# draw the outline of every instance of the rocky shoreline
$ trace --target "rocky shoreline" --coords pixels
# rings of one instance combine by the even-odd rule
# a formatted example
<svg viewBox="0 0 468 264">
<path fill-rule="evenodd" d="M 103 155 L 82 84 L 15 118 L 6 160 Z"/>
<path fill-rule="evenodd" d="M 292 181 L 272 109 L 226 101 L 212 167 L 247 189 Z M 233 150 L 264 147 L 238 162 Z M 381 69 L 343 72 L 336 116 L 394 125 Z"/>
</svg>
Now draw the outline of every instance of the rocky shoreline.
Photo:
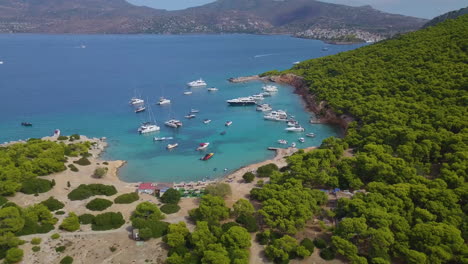
<svg viewBox="0 0 468 264">
<path fill-rule="evenodd" d="M 285 74 L 279 75 L 261 77 L 258 75 L 249 76 L 233 78 L 227 80 L 233 83 L 239 83 L 253 81 L 276 82 L 276 83 L 285 84 L 292 86 L 295 88 L 294 92 L 302 97 L 308 110 L 312 112 L 317 116 L 317 120 L 311 120 L 311 123 L 318 123 L 333 124 L 339 126 L 345 133 L 350 123 L 355 119 L 350 115 L 345 114 L 339 115 L 333 111 L 326 101 L 319 101 L 315 95 L 311 93 L 306 83 L 302 77 L 292 74 Z"/>
</svg>

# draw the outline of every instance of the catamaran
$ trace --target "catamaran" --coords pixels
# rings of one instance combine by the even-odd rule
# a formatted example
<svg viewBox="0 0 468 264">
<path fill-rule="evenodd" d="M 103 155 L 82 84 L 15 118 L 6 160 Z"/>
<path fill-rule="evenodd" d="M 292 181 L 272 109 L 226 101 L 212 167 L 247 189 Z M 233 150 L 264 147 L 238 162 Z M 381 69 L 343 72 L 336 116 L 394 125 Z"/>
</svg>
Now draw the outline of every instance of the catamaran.
<svg viewBox="0 0 468 264">
<path fill-rule="evenodd" d="M 173 128 L 178 128 L 182 126 L 183 125 L 181 121 L 173 119 L 167 121 L 166 120 L 165 125 Z"/>
<path fill-rule="evenodd" d="M 159 101 L 156 103 L 159 105 L 164 105 L 172 103 L 170 102 L 172 101 L 163 97 L 160 97 Z"/>
<path fill-rule="evenodd" d="M 160 127 L 156 124 L 155 119 L 152 112 L 150 106 L 149 109 L 149 120 L 151 121 L 145 122 L 139 127 L 137 131 L 141 134 L 144 134 L 159 131 L 160 129 Z"/>
<path fill-rule="evenodd" d="M 197 80 L 187 83 L 188 86 L 193 87 L 198 87 L 205 86 L 208 84 L 205 81 L 200 78 L 201 79 Z"/>
</svg>

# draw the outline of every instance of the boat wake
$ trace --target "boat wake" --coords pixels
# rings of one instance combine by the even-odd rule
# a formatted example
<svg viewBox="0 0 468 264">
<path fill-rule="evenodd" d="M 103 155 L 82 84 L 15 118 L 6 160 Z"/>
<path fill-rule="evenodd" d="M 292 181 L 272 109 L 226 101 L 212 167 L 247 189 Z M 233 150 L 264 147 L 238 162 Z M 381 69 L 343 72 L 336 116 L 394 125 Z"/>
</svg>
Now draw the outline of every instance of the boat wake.
<svg viewBox="0 0 468 264">
<path fill-rule="evenodd" d="M 265 54 L 255 55 L 254 58 L 267 57 L 268 56 L 277 55 L 279 54 L 275 54 L 273 53 L 271 54 Z"/>
</svg>

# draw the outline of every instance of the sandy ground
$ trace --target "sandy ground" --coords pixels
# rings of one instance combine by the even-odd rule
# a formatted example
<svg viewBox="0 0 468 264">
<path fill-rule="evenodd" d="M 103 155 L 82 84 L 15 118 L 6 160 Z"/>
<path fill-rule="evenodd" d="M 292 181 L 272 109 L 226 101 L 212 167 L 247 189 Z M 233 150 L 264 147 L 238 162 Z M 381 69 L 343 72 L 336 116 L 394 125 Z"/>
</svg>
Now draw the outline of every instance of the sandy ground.
<svg viewBox="0 0 468 264">
<path fill-rule="evenodd" d="M 117 196 L 123 193 L 134 192 L 138 183 L 128 183 L 120 181 L 118 177 L 118 168 L 124 165 L 125 161 L 107 161 L 108 164 L 103 164 L 104 161 L 98 158 L 107 145 L 106 140 L 82 137 L 82 141 L 86 140 L 97 143 L 90 152 L 94 157 L 89 158 L 92 164 L 87 166 L 78 166 L 79 172 L 73 172 L 69 170 L 43 177 L 47 179 L 54 179 L 56 184 L 51 191 L 36 196 L 19 193 L 8 199 L 22 206 L 28 206 L 42 201 L 52 196 L 66 204 L 62 211 L 73 212 L 79 215 L 86 213 L 96 214 L 109 211 L 120 212 L 124 215 L 126 222 L 120 229 L 105 231 L 92 231 L 89 225 L 82 225 L 80 230 L 73 233 L 59 230 L 58 226 L 67 215 L 55 215 L 59 220 L 56 229 L 46 234 L 23 236 L 22 239 L 28 242 L 35 237 L 42 237 L 41 250 L 36 253 L 32 252 L 30 243 L 25 243 L 21 248 L 25 249 L 24 260 L 20 263 L 59 263 L 62 258 L 68 255 L 74 258 L 74 264 L 102 263 L 163 263 L 167 253 L 163 242 L 159 239 L 153 239 L 147 242 L 137 242 L 131 239 L 131 225 L 129 219 L 133 210 L 139 202 L 150 201 L 160 205 L 159 201 L 155 197 L 148 195 L 140 195 L 140 200 L 131 204 L 115 204 L 101 212 L 94 212 L 85 208 L 86 203 L 97 197 L 113 200 Z M 243 167 L 224 178 L 222 181 L 230 184 L 232 189 L 232 195 L 226 198 L 226 202 L 229 207 L 240 198 L 248 199 L 250 191 L 255 185 L 258 179 L 251 183 L 245 183 L 242 178 L 243 174 L 249 171 L 255 172 L 259 167 L 273 162 L 280 168 L 286 166 L 285 158 L 298 150 L 289 147 L 288 149 L 276 149 L 277 154 L 273 159 Z M 119 192 L 113 196 L 94 196 L 81 201 L 69 201 L 66 195 L 79 185 L 97 183 L 114 185 Z M 165 221 L 175 223 L 182 221 L 187 223 L 188 228 L 193 231 L 194 225 L 188 218 L 188 211 L 198 207 L 198 198 L 182 198 L 179 204 L 181 210 L 175 214 L 167 215 Z M 252 242 L 250 263 L 268 263 L 263 254 L 264 247 L 255 242 L 255 234 L 252 234 Z M 94 170 L 99 167 L 108 167 L 108 174 L 100 179 L 92 177 Z M 312 257 L 302 261 L 295 261 L 291 263 L 325 263 L 315 252 Z M 62 253 L 56 253 L 55 248 L 61 245 L 66 245 L 66 250 Z M 62 238 L 55 240 L 49 238 L 54 233 L 59 233 Z M 69 158 L 67 165 L 79 158 Z M 55 140 L 53 137 L 44 139 Z M 68 181 L 72 187 L 67 187 Z M 310 151 L 313 147 L 304 150 Z M 327 262 L 331 263 L 342 263 L 340 262 Z"/>
</svg>

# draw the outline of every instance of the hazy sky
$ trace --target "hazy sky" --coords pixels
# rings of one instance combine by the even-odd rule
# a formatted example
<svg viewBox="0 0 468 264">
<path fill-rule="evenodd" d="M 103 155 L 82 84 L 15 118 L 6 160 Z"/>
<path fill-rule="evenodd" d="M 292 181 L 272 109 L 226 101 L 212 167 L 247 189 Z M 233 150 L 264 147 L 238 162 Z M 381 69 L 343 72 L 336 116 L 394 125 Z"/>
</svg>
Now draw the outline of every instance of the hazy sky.
<svg viewBox="0 0 468 264">
<path fill-rule="evenodd" d="M 432 18 L 441 14 L 468 6 L 468 0 L 321 0 L 325 2 L 337 3 L 358 6 L 367 4 L 372 6 L 377 9 L 388 12 L 413 16 L 427 18 Z M 144 5 L 156 8 L 171 10 L 183 9 L 189 7 L 205 4 L 215 0 L 126 0 L 137 5 Z"/>
</svg>

